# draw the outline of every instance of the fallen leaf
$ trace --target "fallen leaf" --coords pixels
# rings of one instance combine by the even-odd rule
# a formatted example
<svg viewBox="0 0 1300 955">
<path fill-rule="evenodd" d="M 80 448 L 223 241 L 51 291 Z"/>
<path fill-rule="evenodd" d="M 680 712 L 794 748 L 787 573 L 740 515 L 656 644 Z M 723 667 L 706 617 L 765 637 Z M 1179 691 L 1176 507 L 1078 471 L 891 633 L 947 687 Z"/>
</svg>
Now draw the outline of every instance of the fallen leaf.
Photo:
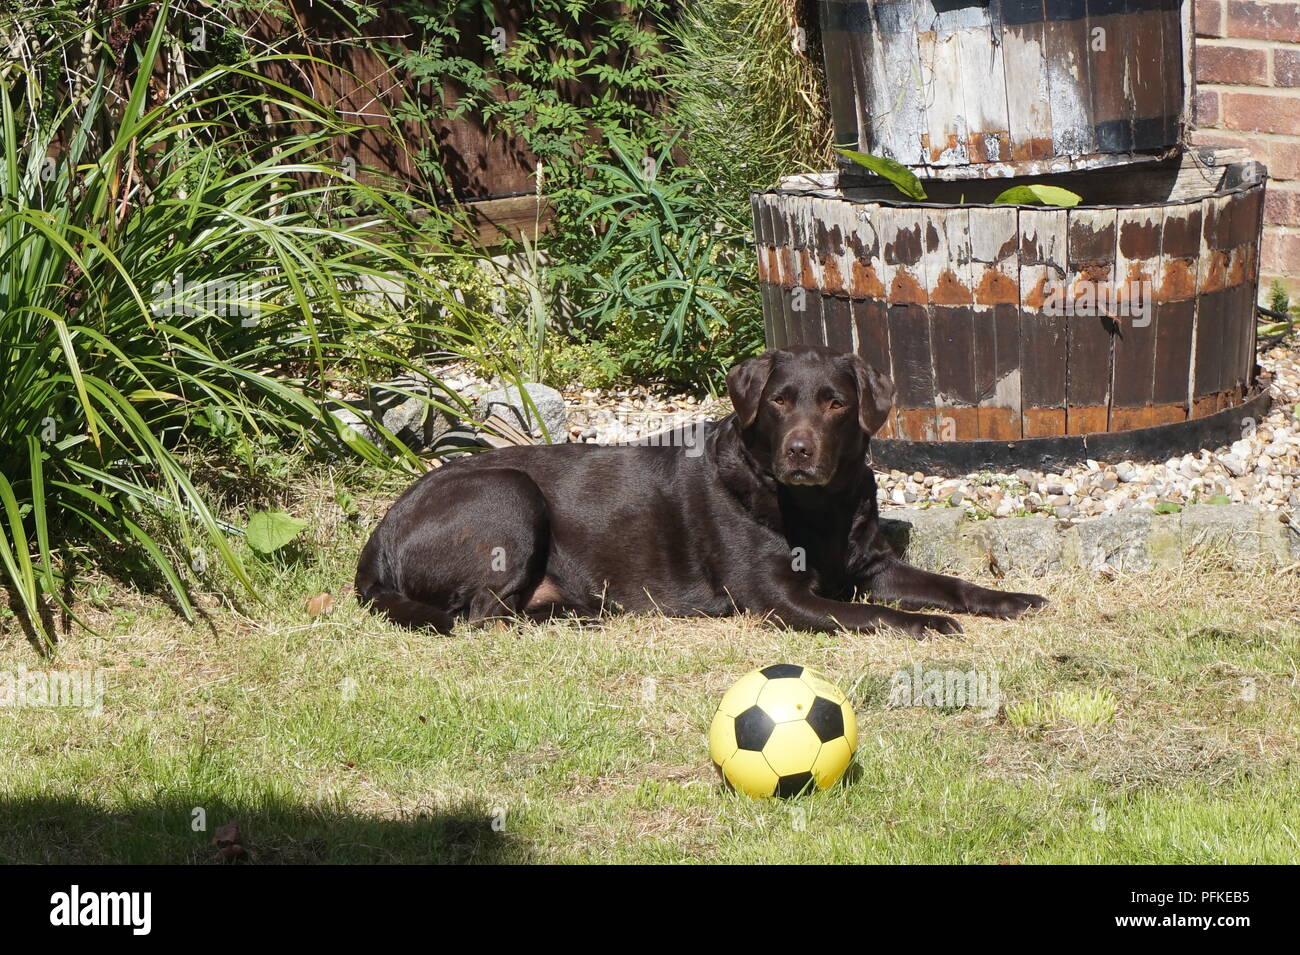
<svg viewBox="0 0 1300 955">
<path fill-rule="evenodd" d="M 334 608 L 334 598 L 329 592 L 321 592 L 307 599 L 305 603 L 308 616 L 313 618 L 330 614 Z"/>
</svg>

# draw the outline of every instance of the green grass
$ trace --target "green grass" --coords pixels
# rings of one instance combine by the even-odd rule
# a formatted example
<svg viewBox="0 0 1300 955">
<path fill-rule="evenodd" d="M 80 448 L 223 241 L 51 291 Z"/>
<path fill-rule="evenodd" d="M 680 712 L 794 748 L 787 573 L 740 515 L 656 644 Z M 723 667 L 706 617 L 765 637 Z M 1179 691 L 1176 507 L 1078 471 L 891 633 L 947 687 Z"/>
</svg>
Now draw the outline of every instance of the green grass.
<svg viewBox="0 0 1300 955">
<path fill-rule="evenodd" d="M 310 521 L 310 534 L 297 561 L 276 567 L 247 558 L 267 603 L 238 609 L 217 593 L 195 595 L 204 623 L 187 625 L 157 599 L 106 579 L 84 581 L 77 608 L 97 629 L 65 635 L 55 661 L 41 662 L 9 616 L 0 643 L 0 670 L 103 668 L 107 684 L 103 712 L 0 707 L 0 862 L 208 862 L 215 828 L 236 819 L 254 862 L 505 861 L 536 862 L 1082 862 L 1243 863 L 1300 861 L 1300 835 L 1288 817 L 1297 785 L 1300 697 L 1295 683 L 1300 582 L 1296 575 L 1232 570 L 1206 555 L 1185 570 L 1107 580 L 1077 577 L 995 582 L 995 586 L 1041 589 L 1056 599 L 1050 609 L 1020 623 L 968 620 L 968 639 L 916 643 L 897 636 L 816 635 L 767 629 L 750 619 L 695 621 L 624 617 L 586 628 L 564 623 L 486 629 L 446 638 L 403 632 L 362 613 L 348 593 L 353 561 L 373 516 L 401 478 L 370 486 L 359 521 L 348 521 L 336 504 L 332 478 L 319 472 L 284 506 Z M 861 727 L 856 766 L 835 790 L 789 802 L 753 802 L 721 790 L 707 758 L 705 735 L 712 708 L 729 683 L 753 667 L 786 659 L 819 668 L 851 693 Z M 890 707 L 890 674 L 915 665 L 996 673 L 1001 708 Z M 311 620 L 302 602 L 322 589 L 338 596 L 333 614 Z M 194 809 L 206 811 L 207 831 L 193 831 Z"/>
</svg>

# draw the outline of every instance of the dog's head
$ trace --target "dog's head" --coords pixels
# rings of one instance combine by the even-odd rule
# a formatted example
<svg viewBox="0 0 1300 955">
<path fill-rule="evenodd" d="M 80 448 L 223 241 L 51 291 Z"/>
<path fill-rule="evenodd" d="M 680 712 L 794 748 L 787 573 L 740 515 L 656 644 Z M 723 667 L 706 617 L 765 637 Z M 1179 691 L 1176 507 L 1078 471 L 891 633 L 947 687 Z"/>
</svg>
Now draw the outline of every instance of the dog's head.
<svg viewBox="0 0 1300 955">
<path fill-rule="evenodd" d="M 769 352 L 738 365 L 728 375 L 727 384 L 746 445 L 760 465 L 782 484 L 798 486 L 824 486 L 830 483 L 845 462 L 861 462 L 869 438 L 884 423 L 895 394 L 891 378 L 868 365 L 859 355 L 839 353 L 821 346 L 800 346 Z"/>
</svg>

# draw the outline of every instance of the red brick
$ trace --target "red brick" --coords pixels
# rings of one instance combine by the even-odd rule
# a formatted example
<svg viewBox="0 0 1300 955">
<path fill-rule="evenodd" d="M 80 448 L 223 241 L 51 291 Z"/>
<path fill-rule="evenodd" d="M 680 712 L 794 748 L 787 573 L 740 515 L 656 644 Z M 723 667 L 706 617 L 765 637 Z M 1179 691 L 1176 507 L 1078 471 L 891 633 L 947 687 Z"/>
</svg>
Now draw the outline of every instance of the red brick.
<svg viewBox="0 0 1300 955">
<path fill-rule="evenodd" d="M 1300 87 L 1300 50 L 1276 48 L 1273 53 L 1274 59 L 1274 85 L 1281 87 Z"/>
<path fill-rule="evenodd" d="M 1263 240 L 1261 256 L 1261 269 L 1271 274 L 1293 275 L 1300 274 L 1300 233 L 1285 233 L 1274 230 L 1266 230 Z"/>
<path fill-rule="evenodd" d="M 1196 0 L 1195 9 L 1195 27 L 1197 36 L 1223 37 L 1223 5 L 1222 0 Z"/>
<path fill-rule="evenodd" d="M 1300 191 L 1293 185 L 1274 182 L 1268 186 L 1265 194 L 1264 209 L 1264 217 L 1266 225 L 1274 225 L 1300 227 Z"/>
<path fill-rule="evenodd" d="M 1279 180 L 1289 181 L 1300 180 L 1300 142 L 1289 143 L 1285 142 L 1275 142 L 1269 144 L 1269 148 L 1267 164 L 1272 178 Z"/>
<path fill-rule="evenodd" d="M 1300 6 L 1292 0 L 1281 2 L 1260 2 L 1256 0 L 1227 0 L 1227 36 L 1293 42 L 1300 42 Z"/>
<path fill-rule="evenodd" d="M 1266 50 L 1234 46 L 1200 44 L 1196 52 L 1196 77 L 1199 82 L 1226 84 L 1264 86 L 1268 85 L 1268 59 Z"/>
<path fill-rule="evenodd" d="M 1217 126 L 1220 121 L 1219 94 L 1214 90 L 1196 90 L 1194 122 L 1197 127 L 1208 127 Z"/>
<path fill-rule="evenodd" d="M 1263 132 L 1286 135 L 1300 135 L 1300 97 L 1263 93 L 1233 92 L 1222 93 L 1221 104 L 1224 126 L 1230 129 Z"/>
</svg>

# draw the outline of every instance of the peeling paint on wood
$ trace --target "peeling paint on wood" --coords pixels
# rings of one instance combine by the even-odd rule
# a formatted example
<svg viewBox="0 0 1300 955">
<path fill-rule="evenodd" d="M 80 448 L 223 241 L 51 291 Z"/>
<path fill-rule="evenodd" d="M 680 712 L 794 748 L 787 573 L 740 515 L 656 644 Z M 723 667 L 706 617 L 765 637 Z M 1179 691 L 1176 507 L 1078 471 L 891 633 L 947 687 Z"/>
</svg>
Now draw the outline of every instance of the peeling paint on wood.
<svg viewBox="0 0 1300 955">
<path fill-rule="evenodd" d="M 1257 240 L 1262 216 L 1263 171 L 1226 168 L 1221 191 L 1197 195 L 1168 172 L 1149 172 L 1181 198 L 1138 206 L 1054 208 L 913 203 L 849 197 L 827 188 L 774 190 L 753 197 L 768 343 L 822 343 L 854 349 L 894 378 L 899 400 L 881 435 L 916 441 L 1004 440 L 1129 430 L 1210 415 L 1245 401 L 1254 376 L 1252 307 L 1258 282 Z M 1069 297 L 1090 291 L 1097 314 L 1064 314 Z"/>
<path fill-rule="evenodd" d="M 1047 171 L 1042 163 L 1060 162 L 1064 168 L 1090 168 L 1115 155 L 1175 147 L 1186 116 L 1185 64 L 1190 33 L 1184 33 L 1179 0 L 1000 0 L 996 3 L 955 3 L 950 0 L 820 0 L 825 63 L 837 141 L 941 176 L 964 169 L 988 176 L 1015 176 Z"/>
</svg>

